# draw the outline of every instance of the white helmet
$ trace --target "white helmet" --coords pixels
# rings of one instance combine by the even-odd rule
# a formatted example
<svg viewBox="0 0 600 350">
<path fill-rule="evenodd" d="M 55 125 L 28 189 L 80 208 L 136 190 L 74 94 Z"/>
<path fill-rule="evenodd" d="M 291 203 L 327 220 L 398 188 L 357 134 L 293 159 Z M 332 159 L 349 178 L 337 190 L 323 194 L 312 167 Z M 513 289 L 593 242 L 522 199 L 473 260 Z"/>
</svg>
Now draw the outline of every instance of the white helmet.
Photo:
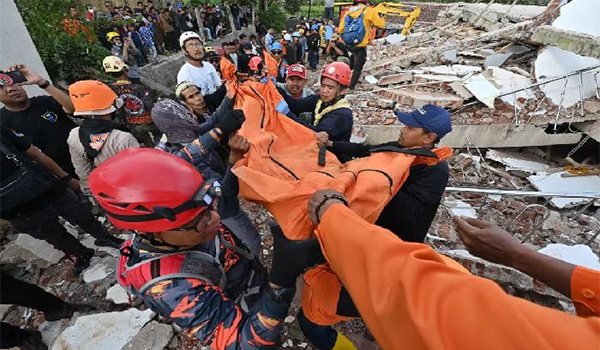
<svg viewBox="0 0 600 350">
<path fill-rule="evenodd" d="M 186 42 L 191 39 L 196 39 L 200 41 L 202 44 L 202 40 L 200 36 L 195 32 L 191 31 L 187 31 L 187 32 L 182 33 L 179 39 L 180 47 L 183 49 Z"/>
<path fill-rule="evenodd" d="M 285 34 L 284 36 L 284 40 L 287 41 L 292 41 L 292 36 L 289 34 Z"/>
</svg>

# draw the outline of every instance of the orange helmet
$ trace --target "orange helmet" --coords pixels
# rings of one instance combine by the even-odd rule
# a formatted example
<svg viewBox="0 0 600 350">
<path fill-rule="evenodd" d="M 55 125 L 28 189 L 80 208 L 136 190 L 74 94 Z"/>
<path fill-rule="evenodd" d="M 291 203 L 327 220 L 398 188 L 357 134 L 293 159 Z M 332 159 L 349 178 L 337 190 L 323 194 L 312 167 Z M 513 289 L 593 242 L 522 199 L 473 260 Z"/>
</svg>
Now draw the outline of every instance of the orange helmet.
<svg viewBox="0 0 600 350">
<path fill-rule="evenodd" d="M 69 88 L 69 94 L 75 108 L 74 116 L 89 115 L 103 115 L 112 113 L 122 106 L 122 100 L 117 98 L 117 96 L 110 87 L 100 81 L 92 80 L 83 80 L 72 84 Z"/>
<path fill-rule="evenodd" d="M 325 77 L 333 80 L 344 86 L 349 86 L 351 79 L 351 70 L 349 65 L 345 63 L 341 62 L 333 62 L 324 67 L 323 71 L 321 75 L 321 79 Z"/>
</svg>

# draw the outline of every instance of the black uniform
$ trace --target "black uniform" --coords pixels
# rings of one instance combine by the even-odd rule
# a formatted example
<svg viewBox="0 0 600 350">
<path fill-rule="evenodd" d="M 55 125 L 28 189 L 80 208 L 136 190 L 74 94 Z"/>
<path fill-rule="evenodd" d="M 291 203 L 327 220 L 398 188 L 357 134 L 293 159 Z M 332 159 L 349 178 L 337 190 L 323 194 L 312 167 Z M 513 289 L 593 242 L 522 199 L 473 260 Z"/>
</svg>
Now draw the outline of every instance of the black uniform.
<svg viewBox="0 0 600 350">
<path fill-rule="evenodd" d="M 4 126 L 24 134 L 31 140 L 33 144 L 42 150 L 46 155 L 52 159 L 64 170 L 73 176 L 76 176 L 71 160 L 67 139 L 70 132 L 76 125 L 68 118 L 61 105 L 53 98 L 49 96 L 40 96 L 29 99 L 30 104 L 25 110 L 14 112 L 2 107 L 0 111 L 0 124 Z"/>
</svg>

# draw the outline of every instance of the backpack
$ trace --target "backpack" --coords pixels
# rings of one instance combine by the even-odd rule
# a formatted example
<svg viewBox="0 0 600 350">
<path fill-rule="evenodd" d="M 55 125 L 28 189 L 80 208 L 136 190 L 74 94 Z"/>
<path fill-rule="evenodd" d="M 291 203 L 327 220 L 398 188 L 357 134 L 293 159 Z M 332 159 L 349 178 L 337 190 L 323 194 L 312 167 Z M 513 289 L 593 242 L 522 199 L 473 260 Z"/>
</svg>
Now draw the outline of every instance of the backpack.
<svg viewBox="0 0 600 350">
<path fill-rule="evenodd" d="M 342 38 L 345 44 L 349 47 L 353 47 L 362 42 L 366 34 L 366 30 L 363 19 L 366 8 L 365 6 L 358 17 L 354 18 L 349 13 L 345 15 L 345 21 L 344 30 L 342 34 Z"/>
<path fill-rule="evenodd" d="M 137 252 L 132 247 L 134 238 L 129 240 L 122 246 L 118 267 L 118 281 L 120 285 L 128 289 L 130 293 L 143 298 L 143 294 L 157 283 L 165 280 L 177 278 L 191 278 L 201 280 L 212 286 L 218 287 L 224 291 L 227 284 L 226 272 L 219 259 L 220 249 L 220 243 L 227 249 L 231 249 L 245 258 L 261 266 L 254 255 L 230 243 L 219 234 L 215 238 L 214 243 L 216 248 L 213 254 L 197 250 L 188 250 L 159 255 L 128 267 L 127 262 L 129 258 L 136 259 Z M 263 277 L 260 270 L 253 268 L 244 285 L 244 290 L 239 291 L 233 300 L 247 313 L 252 303 L 245 301 L 249 298 L 255 299 L 261 288 L 255 284 Z"/>
</svg>

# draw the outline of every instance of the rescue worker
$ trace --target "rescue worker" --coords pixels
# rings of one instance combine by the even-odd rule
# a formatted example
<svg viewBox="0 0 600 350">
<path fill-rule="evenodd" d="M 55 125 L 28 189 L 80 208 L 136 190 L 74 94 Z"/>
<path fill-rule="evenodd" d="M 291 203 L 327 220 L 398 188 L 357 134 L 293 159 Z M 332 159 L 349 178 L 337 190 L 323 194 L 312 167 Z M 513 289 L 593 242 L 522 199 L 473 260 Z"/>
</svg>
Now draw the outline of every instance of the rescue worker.
<svg viewBox="0 0 600 350">
<path fill-rule="evenodd" d="M 270 48 L 270 52 L 273 58 L 277 61 L 278 65 L 278 70 L 276 78 L 277 82 L 284 82 L 287 74 L 287 69 L 289 66 L 289 64 L 283 55 L 283 46 L 279 43 L 273 43 Z"/>
<path fill-rule="evenodd" d="M 119 58 L 128 64 L 128 69 L 127 73 L 129 80 L 137 84 L 141 84 L 141 73 L 137 64 L 136 56 L 139 52 L 130 37 L 126 37 L 123 42 L 123 39 L 120 34 L 116 32 L 110 32 L 106 34 L 106 39 L 112 46 L 111 51 L 111 55 Z"/>
<path fill-rule="evenodd" d="M 300 98 L 304 98 L 315 94 L 313 90 L 309 88 L 305 87 L 307 80 L 307 71 L 304 65 L 299 64 L 295 64 L 288 67 L 286 80 L 285 83 L 276 83 L 276 86 L 284 90 L 291 97 L 296 99 Z"/>
<path fill-rule="evenodd" d="M 247 248 L 221 221 L 215 207 L 222 190 L 218 182 L 204 177 L 190 164 L 177 157 L 155 149 L 131 149 L 122 152 L 96 168 L 90 177 L 90 186 L 94 195 L 106 212 L 109 219 L 116 227 L 137 232 L 124 245 L 118 268 L 118 282 L 140 297 L 148 307 L 163 316 L 171 319 L 188 334 L 196 336 L 202 345 L 224 350 L 243 349 L 266 349 L 275 347 L 291 302 L 294 296 L 296 279 L 306 267 L 314 265 L 319 249 L 316 240 L 305 242 L 287 241 L 279 228 L 273 227 L 274 247 L 273 263 L 268 277 L 259 260 Z M 249 143 L 232 149 L 240 157 L 247 151 Z"/>
<path fill-rule="evenodd" d="M 69 87 L 70 96 L 84 96 L 84 98 L 73 98 L 75 109 L 74 115 L 83 118 L 82 125 L 71 130 L 67 142 L 76 173 L 80 180 L 81 189 L 84 194 L 89 194 L 88 177 L 92 170 L 100 164 L 124 149 L 140 147 L 139 143 L 126 126 L 115 121 L 115 115 L 119 109 L 123 108 L 123 101 L 106 85 L 96 80 L 86 80 L 76 82 Z"/>
<path fill-rule="evenodd" d="M 199 35 L 195 32 L 188 31 L 180 35 L 180 43 L 181 49 L 187 59 L 186 63 L 180 69 L 177 76 L 177 82 L 190 81 L 201 88 L 202 95 L 212 94 L 222 85 L 221 80 L 216 70 L 212 64 L 204 62 L 205 54 L 203 43 Z"/>
<path fill-rule="evenodd" d="M 338 32 L 343 38 L 347 19 L 349 17 L 356 19 L 362 15 L 364 30 L 364 37 L 356 39 L 351 45 L 345 40 L 344 40 L 347 45 L 350 52 L 350 65 L 353 71 L 350 85 L 350 89 L 354 89 L 360 78 L 362 71 L 367 59 L 367 46 L 371 40 L 371 27 L 383 28 L 385 25 L 385 17 L 381 16 L 378 12 L 368 5 L 368 0 L 354 0 L 353 2 L 355 6 L 351 7 L 346 15 L 341 19 Z"/>
<path fill-rule="evenodd" d="M 89 233 L 95 238 L 94 245 L 118 248 L 122 241 L 111 236 L 92 214 L 88 205 L 77 194 L 80 190 L 79 182 L 63 170 L 52 160 L 31 143 L 29 139 L 23 134 L 2 126 L 1 140 L 1 182 L 0 199 L 2 203 L 0 217 L 10 222 L 17 232 L 23 232 L 52 244 L 55 248 L 64 252 L 73 263 L 73 274 L 78 277 L 89 265 L 95 251 L 85 247 L 75 237 L 71 235 L 59 221 L 58 215 Z"/>
<path fill-rule="evenodd" d="M 449 167 L 445 159 L 453 154 L 450 148 L 434 149 L 435 145 L 448 133 L 452 130 L 450 113 L 441 107 L 430 105 L 426 105 L 409 113 L 395 112 L 404 125 L 399 135 L 398 140 L 378 145 L 367 145 L 349 142 L 329 141 L 326 132 L 317 133 L 317 138 L 321 144 L 325 145 L 343 161 L 350 160 L 355 157 L 367 157 L 373 152 L 405 152 L 438 159 L 433 166 L 422 162 L 411 166 L 408 177 L 400 189 L 384 208 L 376 222 L 377 225 L 389 230 L 404 241 L 422 243 L 435 216 L 449 177 Z M 320 350 L 335 349 L 334 345 L 339 335 L 331 327 L 317 324 L 301 311 L 298 318 L 302 330 L 309 340 Z M 337 299 L 337 314 L 344 317 L 360 317 L 347 290 L 343 286 Z"/>
<path fill-rule="evenodd" d="M 334 62 L 324 67 L 323 71 L 320 78 L 321 82 L 319 93 L 305 98 L 295 99 L 289 96 L 282 89 L 278 89 L 285 100 L 279 103 L 277 107 L 278 112 L 284 114 L 311 129 L 317 132 L 326 132 L 330 140 L 335 141 L 349 141 L 351 136 L 353 123 L 353 115 L 348 102 L 345 97 L 350 81 L 350 77 L 351 73 L 350 68 L 347 64 L 339 62 Z M 297 117 L 301 114 L 308 112 L 313 113 L 310 120 Z"/>
<path fill-rule="evenodd" d="M 317 226 L 315 232 L 330 266 L 347 289 L 361 316 L 381 347 L 388 350 L 463 349 L 486 349 L 491 350 L 524 349 L 595 349 L 600 343 L 600 272 L 579 266 L 563 269 L 556 266 L 545 265 L 547 275 L 561 275 L 552 279 L 561 280 L 559 290 L 569 291 L 580 317 L 554 310 L 507 294 L 495 282 L 470 274 L 454 261 L 437 253 L 427 245 L 404 242 L 385 229 L 366 221 L 344 205 L 346 200 L 340 193 L 330 190 L 319 190 L 309 200 L 308 215 Z"/>
<path fill-rule="evenodd" d="M 133 83 L 128 79 L 127 74 L 128 67 L 121 59 L 115 56 L 106 56 L 102 63 L 105 72 L 113 78 L 114 82 L 110 84 L 110 87 L 123 102 L 123 121 L 138 141 L 148 147 L 153 147 L 160 137 L 160 133 L 152 122 L 150 113 L 154 103 L 153 93 L 143 85 Z"/>
</svg>

